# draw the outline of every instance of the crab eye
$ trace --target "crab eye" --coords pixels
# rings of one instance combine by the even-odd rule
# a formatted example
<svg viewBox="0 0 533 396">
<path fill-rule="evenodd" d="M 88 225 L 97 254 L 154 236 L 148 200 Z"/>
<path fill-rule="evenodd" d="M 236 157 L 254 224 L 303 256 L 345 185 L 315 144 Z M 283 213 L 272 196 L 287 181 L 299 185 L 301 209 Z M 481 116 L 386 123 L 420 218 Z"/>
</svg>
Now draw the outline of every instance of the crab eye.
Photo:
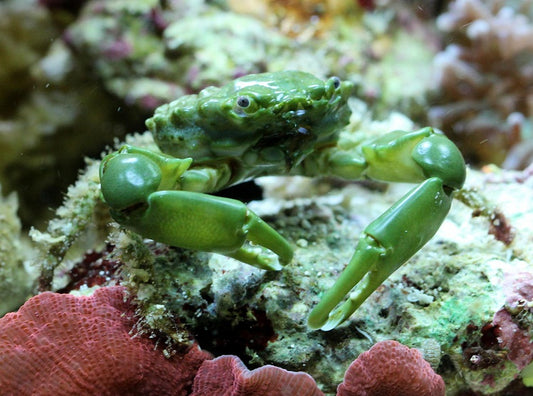
<svg viewBox="0 0 533 396">
<path fill-rule="evenodd" d="M 242 117 L 253 114 L 258 110 L 258 103 L 255 101 L 253 96 L 247 95 L 241 95 L 234 99 L 233 105 L 233 109 L 234 113 Z"/>
<path fill-rule="evenodd" d="M 242 108 L 248 108 L 250 105 L 250 99 L 246 96 L 239 96 L 237 100 L 237 105 Z"/>
<path fill-rule="evenodd" d="M 338 77 L 334 76 L 328 79 L 325 83 L 326 97 L 331 98 L 335 96 L 339 93 L 339 90 L 342 86 L 341 80 Z"/>
</svg>

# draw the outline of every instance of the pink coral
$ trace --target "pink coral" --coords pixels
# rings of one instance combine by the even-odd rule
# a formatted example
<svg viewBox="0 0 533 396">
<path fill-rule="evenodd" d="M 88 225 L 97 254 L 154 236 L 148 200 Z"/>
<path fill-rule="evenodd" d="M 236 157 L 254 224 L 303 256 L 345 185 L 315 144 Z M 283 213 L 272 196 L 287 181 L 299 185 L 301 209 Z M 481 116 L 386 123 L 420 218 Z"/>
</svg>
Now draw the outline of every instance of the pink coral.
<svg viewBox="0 0 533 396">
<path fill-rule="evenodd" d="M 259 396 L 290 396 L 294 395 L 303 396 L 323 396 L 312 377 L 302 372 L 292 372 L 273 366 L 269 365 L 250 371 L 237 356 L 222 356 L 213 360 L 204 362 L 200 368 L 194 382 L 193 392 L 191 396 L 215 395 L 220 396 L 246 396 L 250 395 Z"/>
<path fill-rule="evenodd" d="M 530 303 L 533 299 L 533 275 L 528 272 L 518 272 L 510 274 L 505 274 L 502 286 L 507 295 L 506 302 L 506 306 L 495 313 L 492 324 L 496 327 L 497 338 L 499 346 L 507 351 L 507 358 L 510 360 L 521 370 L 533 361 L 533 345 L 530 335 L 533 329 L 526 318 L 531 314 L 532 309 Z"/>
<path fill-rule="evenodd" d="M 533 91 L 531 87 L 533 80 L 533 29 L 528 2 L 507 2 L 499 0 L 456 0 L 449 3 L 449 9 L 437 19 L 437 26 L 446 33 L 446 41 L 451 43 L 435 59 L 436 96 L 430 100 L 433 105 L 429 112 L 429 124 L 442 129 L 459 147 L 469 162 L 501 163 L 507 155 L 504 165 L 508 167 L 523 167 L 530 163 L 528 143 L 519 146 L 522 136 L 527 136 L 528 120 L 533 114 Z M 514 151 L 507 156 L 512 147 Z"/>
<path fill-rule="evenodd" d="M 392 340 L 377 342 L 370 350 L 361 354 L 350 366 L 345 375 L 344 382 L 338 387 L 337 396 L 381 396 L 385 395 L 406 396 L 445 396 L 445 386 L 441 377 L 437 375 L 416 349 L 412 349 Z"/>
<path fill-rule="evenodd" d="M 184 354 L 167 359 L 155 347 L 153 341 L 139 336 L 133 338 L 130 333 L 135 320 L 132 316 L 132 306 L 125 300 L 123 287 L 107 287 L 96 290 L 91 297 L 81 297 L 47 292 L 32 298 L 21 307 L 18 312 L 8 314 L 0 320 L 0 388 L 3 395 L 71 395 L 75 394 L 112 395 L 186 395 L 189 391 L 199 365 L 211 356 L 194 345 Z"/>
</svg>

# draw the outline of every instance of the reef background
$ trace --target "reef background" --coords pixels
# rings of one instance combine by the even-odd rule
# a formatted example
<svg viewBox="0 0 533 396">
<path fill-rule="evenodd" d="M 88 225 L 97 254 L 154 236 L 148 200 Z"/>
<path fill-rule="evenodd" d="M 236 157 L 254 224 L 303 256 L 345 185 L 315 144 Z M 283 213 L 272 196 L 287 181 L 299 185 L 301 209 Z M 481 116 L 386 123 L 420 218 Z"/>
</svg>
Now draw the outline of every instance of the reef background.
<svg viewBox="0 0 533 396">
<path fill-rule="evenodd" d="M 394 339 L 419 350 L 445 380 L 448 394 L 525 394 L 519 375 L 533 357 L 531 342 L 533 207 L 531 168 L 533 96 L 533 1 L 326 1 L 84 1 L 8 0 L 0 3 L 0 85 L 0 181 L 4 197 L 0 203 L 0 313 L 13 311 L 41 288 L 65 292 L 118 283 L 125 285 L 139 306 L 139 332 L 159 335 L 161 348 L 167 353 L 193 338 L 213 354 L 236 354 L 250 367 L 270 364 L 311 374 L 324 392 L 333 392 L 351 361 L 379 340 Z M 154 147 L 143 123 L 158 105 L 211 85 L 220 85 L 242 74 L 297 68 L 323 77 L 334 75 L 356 82 L 356 91 L 350 103 L 354 115 L 343 137 L 350 145 L 394 129 L 413 129 L 424 124 L 440 128 L 460 147 L 470 167 L 466 188 L 437 236 L 378 290 L 347 324 L 332 332 L 310 332 L 304 323 L 310 309 L 334 281 L 353 251 L 360 230 L 404 193 L 406 186 L 347 182 L 329 179 L 267 178 L 225 194 L 248 201 L 253 209 L 296 245 L 295 261 L 280 273 L 266 273 L 218 255 L 192 253 L 141 240 L 112 223 L 99 197 L 97 167 L 101 153 L 125 140 L 141 146 Z"/>
</svg>

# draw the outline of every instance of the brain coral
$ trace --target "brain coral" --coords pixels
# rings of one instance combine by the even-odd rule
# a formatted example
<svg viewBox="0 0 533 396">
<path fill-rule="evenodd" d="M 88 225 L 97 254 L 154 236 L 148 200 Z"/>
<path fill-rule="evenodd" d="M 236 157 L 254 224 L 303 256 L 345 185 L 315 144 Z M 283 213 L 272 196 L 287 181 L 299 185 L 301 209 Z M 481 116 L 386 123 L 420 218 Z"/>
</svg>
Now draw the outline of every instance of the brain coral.
<svg viewBox="0 0 533 396">
<path fill-rule="evenodd" d="M 183 354 L 166 359 L 160 351 L 155 349 L 153 341 L 139 336 L 133 338 L 130 333 L 135 320 L 132 316 L 132 308 L 124 298 L 124 289 L 120 287 L 107 287 L 96 290 L 92 296 L 84 297 L 46 292 L 32 298 L 15 313 L 9 313 L 0 320 L 0 388 L 3 395 L 129 395 L 185 395 L 189 393 L 196 372 L 203 361 L 211 357 L 207 352 L 200 351 L 196 345 Z"/>
<path fill-rule="evenodd" d="M 409 348 L 393 340 L 377 342 L 370 350 L 361 354 L 350 366 L 345 375 L 344 382 L 338 387 L 337 396 L 381 396 L 385 395 L 406 396 L 445 396 L 445 386 L 441 377 L 435 373 L 431 367 L 417 350 Z"/>
<path fill-rule="evenodd" d="M 237 356 L 222 356 L 213 360 L 205 361 L 199 370 L 194 382 L 193 392 L 191 396 L 215 395 L 220 396 L 305 396 L 324 396 L 318 388 L 313 378 L 304 372 L 292 372 L 273 366 L 269 365 L 250 371 Z"/>
</svg>

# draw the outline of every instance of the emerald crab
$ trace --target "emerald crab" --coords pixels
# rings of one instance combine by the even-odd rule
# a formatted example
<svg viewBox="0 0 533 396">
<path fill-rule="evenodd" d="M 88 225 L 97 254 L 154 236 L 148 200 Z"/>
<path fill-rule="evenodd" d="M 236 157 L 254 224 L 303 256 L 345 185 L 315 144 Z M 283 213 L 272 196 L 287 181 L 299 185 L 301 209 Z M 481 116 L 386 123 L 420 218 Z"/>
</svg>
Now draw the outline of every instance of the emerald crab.
<svg viewBox="0 0 533 396">
<path fill-rule="evenodd" d="M 442 134 L 428 127 L 412 132 L 394 131 L 347 151 L 337 146 L 340 131 L 348 124 L 351 112 L 347 103 L 353 85 L 333 77 L 324 81 L 310 74 L 298 71 L 283 71 L 244 76 L 222 87 L 208 87 L 196 95 L 184 96 L 160 107 L 146 123 L 161 152 L 126 145 L 103 159 L 100 168 L 102 194 L 114 219 L 123 226 L 148 238 L 177 247 L 220 253 L 264 270 L 279 270 L 293 259 L 293 249 L 289 242 L 240 201 L 208 194 L 249 179 L 267 175 L 301 175 L 308 176 L 331 175 L 353 180 L 369 178 L 382 181 L 418 183 L 415 187 L 364 229 L 350 261 L 332 288 L 328 290 L 310 314 L 307 324 L 314 329 L 331 330 L 346 320 L 382 282 L 432 238 L 449 212 L 454 191 L 462 187 L 465 179 L 465 163 L 457 147 Z"/>
</svg>

